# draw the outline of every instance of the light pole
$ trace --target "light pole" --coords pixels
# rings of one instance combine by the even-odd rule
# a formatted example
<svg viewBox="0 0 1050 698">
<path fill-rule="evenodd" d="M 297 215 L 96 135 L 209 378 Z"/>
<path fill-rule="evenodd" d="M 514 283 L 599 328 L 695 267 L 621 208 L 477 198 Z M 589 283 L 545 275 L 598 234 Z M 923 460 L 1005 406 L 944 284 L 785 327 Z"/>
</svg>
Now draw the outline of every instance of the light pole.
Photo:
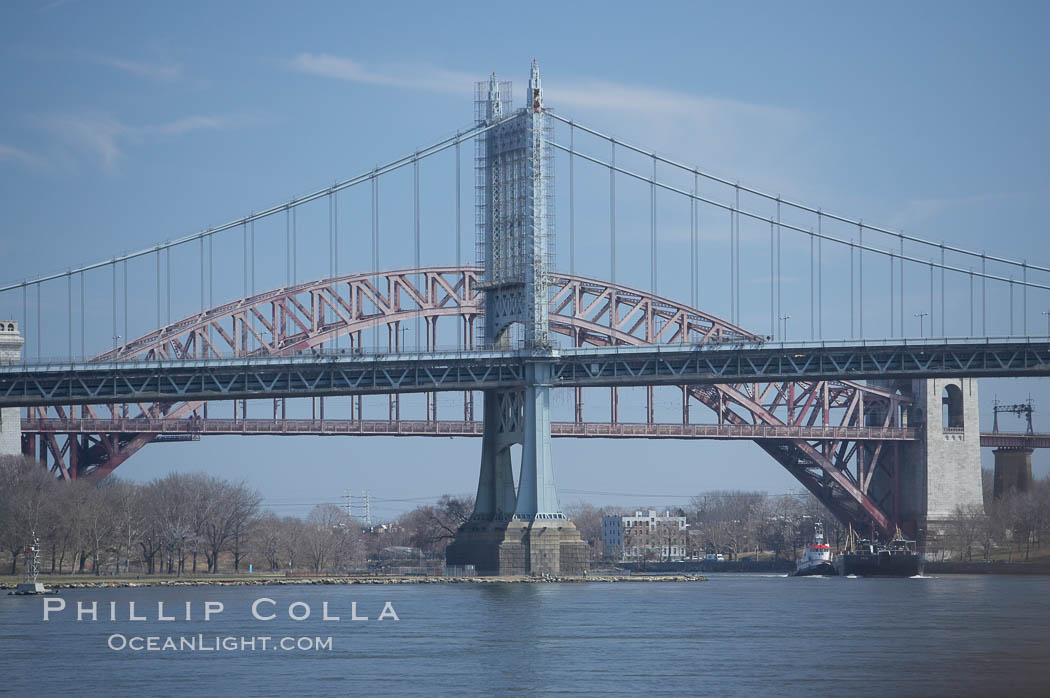
<svg viewBox="0 0 1050 698">
<path fill-rule="evenodd" d="M 1050 336 L 1050 310 L 1046 310 L 1048 311 L 1044 311 L 1040 314 L 1047 316 L 1047 328 L 1048 330 L 1047 335 Z"/>
<path fill-rule="evenodd" d="M 785 315 L 778 318 L 783 322 L 783 326 L 782 341 L 787 341 L 787 321 L 792 317 L 789 315 Z"/>
<path fill-rule="evenodd" d="M 113 348 L 115 352 L 118 347 L 121 337 L 122 336 L 118 334 L 113 336 L 113 343 L 114 341 Z"/>
<path fill-rule="evenodd" d="M 923 325 L 923 319 L 930 314 L 927 312 L 920 313 L 915 313 L 914 316 L 920 319 L 920 338 L 924 336 Z"/>
</svg>

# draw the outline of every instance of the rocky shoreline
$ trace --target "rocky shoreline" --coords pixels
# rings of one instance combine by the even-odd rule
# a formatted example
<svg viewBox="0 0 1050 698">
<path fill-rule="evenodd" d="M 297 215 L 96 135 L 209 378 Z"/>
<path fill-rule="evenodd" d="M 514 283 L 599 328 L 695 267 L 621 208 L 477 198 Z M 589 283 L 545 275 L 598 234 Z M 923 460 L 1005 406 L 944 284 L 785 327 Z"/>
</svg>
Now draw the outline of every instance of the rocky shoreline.
<svg viewBox="0 0 1050 698">
<path fill-rule="evenodd" d="M 672 574 L 668 575 L 617 575 L 559 576 L 420 577 L 355 577 L 337 576 L 237 579 L 163 579 L 107 580 L 103 578 L 89 581 L 74 581 L 42 582 L 50 589 L 78 589 L 201 586 L 249 586 L 340 585 L 360 584 L 373 585 L 414 584 L 486 584 L 509 583 L 593 583 L 644 582 L 695 582 L 706 581 L 705 576 L 693 574 Z M 14 589 L 18 584 L 10 582 L 1 582 L 0 589 Z"/>
</svg>

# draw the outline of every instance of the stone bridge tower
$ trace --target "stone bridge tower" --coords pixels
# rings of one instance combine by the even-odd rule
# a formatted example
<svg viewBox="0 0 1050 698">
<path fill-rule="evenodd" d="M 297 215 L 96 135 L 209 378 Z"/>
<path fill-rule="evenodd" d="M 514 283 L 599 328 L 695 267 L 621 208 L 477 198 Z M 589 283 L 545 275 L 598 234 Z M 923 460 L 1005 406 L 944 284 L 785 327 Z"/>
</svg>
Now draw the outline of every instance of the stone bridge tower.
<svg viewBox="0 0 1050 698">
<path fill-rule="evenodd" d="M 521 350 L 526 359 L 524 390 L 485 390 L 481 465 L 475 510 L 470 520 L 460 528 L 445 554 L 447 565 L 474 565 L 479 574 L 582 574 L 588 567 L 590 548 L 560 509 L 555 486 L 551 447 L 549 404 L 552 347 L 548 336 L 549 285 L 554 245 L 552 123 L 544 108 L 538 68 L 533 61 L 525 108 L 510 113 L 510 84 L 497 82 L 495 75 L 477 86 L 476 115 L 478 125 L 495 126 L 477 138 L 477 178 L 478 264 L 485 270 L 478 288 L 484 295 L 484 347 Z M 516 444 L 522 445 L 518 487 L 514 486 L 510 448 Z"/>
<path fill-rule="evenodd" d="M 954 517 L 957 507 L 983 506 L 978 398 L 978 378 L 938 379 L 902 381 L 904 391 L 909 389 L 914 402 L 906 414 L 907 426 L 921 426 L 924 435 L 918 440 L 902 447 L 901 520 L 918 522 L 918 537 L 932 542 L 944 534 L 946 526 Z"/>
<path fill-rule="evenodd" d="M 0 408 L 0 456 L 11 455 L 18 455 L 22 454 L 20 408 Z M 24 340 L 19 332 L 17 321 L 0 321 L 0 364 L 9 364 L 18 363 L 21 359 Z"/>
</svg>

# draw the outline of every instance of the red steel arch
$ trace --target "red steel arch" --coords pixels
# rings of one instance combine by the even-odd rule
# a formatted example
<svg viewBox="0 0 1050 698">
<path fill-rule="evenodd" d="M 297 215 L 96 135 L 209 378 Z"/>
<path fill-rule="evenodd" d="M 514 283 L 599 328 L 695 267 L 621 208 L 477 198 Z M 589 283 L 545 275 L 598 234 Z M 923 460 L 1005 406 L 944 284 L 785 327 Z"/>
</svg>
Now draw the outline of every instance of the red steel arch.
<svg viewBox="0 0 1050 698">
<path fill-rule="evenodd" d="M 191 315 L 95 358 L 99 361 L 165 358 L 211 358 L 252 355 L 284 355 L 314 350 L 348 336 L 349 351 L 400 350 L 401 322 L 423 320 L 426 350 L 438 349 L 438 322 L 443 318 L 456 318 L 458 346 L 472 348 L 475 324 L 483 310 L 477 288 L 479 270 L 471 267 L 437 267 L 328 278 L 267 291 Z M 550 310 L 550 330 L 576 345 L 755 342 L 763 338 L 710 314 L 636 289 L 579 276 L 560 274 L 553 277 Z M 688 421 L 690 404 L 697 401 L 714 411 L 720 425 L 846 426 L 899 426 L 898 415 L 906 398 L 879 388 L 846 381 L 682 386 L 683 420 Z M 896 443 L 821 439 L 786 439 L 756 442 L 842 519 L 863 526 L 872 521 L 885 533 L 898 522 L 897 451 Z M 153 433 L 114 434 L 70 434 L 61 446 L 53 434 L 40 435 L 40 458 L 52 457 L 54 471 L 63 478 L 104 477 L 157 435 Z M 204 407 L 204 402 L 136 405 L 137 416 L 170 419 L 190 419 Z M 611 389 L 610 421 L 617 422 L 617 389 Z M 653 422 L 653 388 L 647 390 L 647 421 Z M 36 443 L 30 438 L 23 441 L 23 452 L 36 456 Z M 128 418 L 132 405 L 109 406 L 114 418 L 119 410 Z M 75 408 L 53 408 L 59 418 L 73 417 Z M 96 418 L 95 407 L 83 406 L 80 417 Z M 576 389 L 576 420 L 582 421 L 580 391 Z M 47 416 L 45 408 L 31 408 L 29 418 Z"/>
</svg>

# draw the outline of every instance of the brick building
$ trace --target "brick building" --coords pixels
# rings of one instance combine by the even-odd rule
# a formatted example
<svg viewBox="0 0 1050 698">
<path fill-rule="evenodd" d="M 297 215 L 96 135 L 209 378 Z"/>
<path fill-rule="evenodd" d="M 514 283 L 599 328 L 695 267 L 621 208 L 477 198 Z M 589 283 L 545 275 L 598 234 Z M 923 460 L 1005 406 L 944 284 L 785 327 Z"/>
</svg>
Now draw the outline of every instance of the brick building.
<svg viewBox="0 0 1050 698">
<path fill-rule="evenodd" d="M 678 559 L 686 555 L 686 516 L 672 516 L 666 511 L 661 517 L 654 509 L 646 512 L 636 511 L 634 515 L 604 516 L 602 520 L 602 540 L 606 558 L 622 560 L 669 559 Z"/>
</svg>

